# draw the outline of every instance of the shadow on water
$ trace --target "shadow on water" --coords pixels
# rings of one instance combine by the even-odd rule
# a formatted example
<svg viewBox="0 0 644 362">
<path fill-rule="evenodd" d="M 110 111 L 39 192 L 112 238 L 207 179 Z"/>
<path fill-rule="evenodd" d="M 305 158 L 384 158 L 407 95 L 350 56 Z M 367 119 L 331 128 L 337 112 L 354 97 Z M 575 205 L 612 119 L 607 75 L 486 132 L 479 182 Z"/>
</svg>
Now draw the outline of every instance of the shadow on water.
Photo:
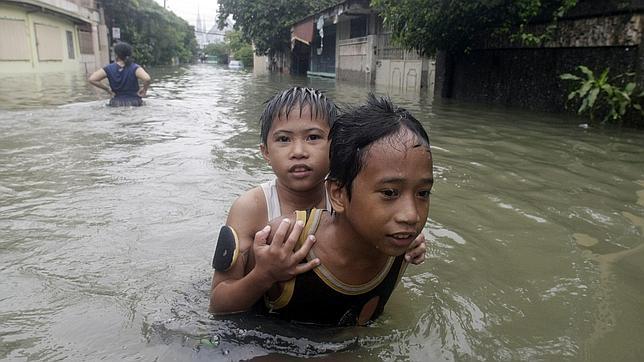
<svg viewBox="0 0 644 362">
<path fill-rule="evenodd" d="M 429 94 L 360 86 L 327 79 L 271 75 L 259 76 L 212 65 L 149 69 L 154 81 L 144 108 L 106 108 L 106 95 L 93 90 L 82 75 L 61 75 L 6 77 L 0 83 L 0 273 L 0 359 L 257 360 L 290 360 L 306 357 L 337 360 L 639 360 L 644 353 L 644 280 L 643 219 L 644 211 L 644 135 L 638 131 L 578 127 L 578 120 L 557 115 L 433 100 Z M 244 191 L 274 176 L 258 152 L 260 115 L 267 98 L 293 84 L 323 89 L 342 106 L 363 102 L 368 91 L 391 96 L 397 104 L 409 109 L 431 133 L 436 181 L 429 218 L 424 232 L 429 240 L 426 263 L 409 267 L 381 318 L 367 328 L 317 329 L 244 315 L 211 319 L 207 311 L 212 271 L 209 267 L 217 232 L 233 200 Z"/>
</svg>

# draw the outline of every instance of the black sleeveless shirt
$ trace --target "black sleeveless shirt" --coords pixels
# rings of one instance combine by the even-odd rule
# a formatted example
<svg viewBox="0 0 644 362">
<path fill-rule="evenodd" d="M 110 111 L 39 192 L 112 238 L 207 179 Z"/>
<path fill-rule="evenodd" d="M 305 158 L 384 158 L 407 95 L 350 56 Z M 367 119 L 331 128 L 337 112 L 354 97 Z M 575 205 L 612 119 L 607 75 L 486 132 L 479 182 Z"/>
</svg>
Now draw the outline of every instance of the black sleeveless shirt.
<svg viewBox="0 0 644 362">
<path fill-rule="evenodd" d="M 282 285 L 282 291 L 280 296 L 273 300 L 266 296 L 262 308 L 265 312 L 280 318 L 296 322 L 334 326 L 363 325 L 377 318 L 383 311 L 384 307 L 406 268 L 407 264 L 403 255 L 396 257 L 390 257 L 382 270 L 370 281 L 361 285 L 351 285 L 338 280 L 323 264 L 290 280 Z M 306 222 L 305 227 L 299 241 L 299 246 L 310 235 L 316 232 L 323 210 L 314 209 L 309 212 L 297 212 L 297 218 Z M 316 258 L 314 252 L 310 250 L 307 260 Z"/>
</svg>

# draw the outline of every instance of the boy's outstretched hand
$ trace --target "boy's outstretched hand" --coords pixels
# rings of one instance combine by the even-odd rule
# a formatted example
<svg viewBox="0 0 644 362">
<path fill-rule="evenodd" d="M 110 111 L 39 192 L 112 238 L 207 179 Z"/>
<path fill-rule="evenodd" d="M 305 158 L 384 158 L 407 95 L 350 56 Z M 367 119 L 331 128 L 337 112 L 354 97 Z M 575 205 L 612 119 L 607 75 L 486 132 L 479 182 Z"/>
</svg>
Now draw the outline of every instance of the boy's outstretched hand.
<svg viewBox="0 0 644 362">
<path fill-rule="evenodd" d="M 405 260 L 410 263 L 417 265 L 421 264 L 425 261 L 426 245 L 424 234 L 420 233 L 417 237 L 410 245 L 405 255 Z"/>
<path fill-rule="evenodd" d="M 317 258 L 305 263 L 300 262 L 306 258 L 308 253 L 315 241 L 315 237 L 310 235 L 299 250 L 293 251 L 296 243 L 303 229 L 303 223 L 300 221 L 296 222 L 287 239 L 287 234 L 290 227 L 291 221 L 287 219 L 283 219 L 279 224 L 269 243 L 269 238 L 271 227 L 267 226 L 263 229 L 255 234 L 253 248 L 253 252 L 255 259 L 255 269 L 258 275 L 266 277 L 265 282 L 269 285 L 279 282 L 289 280 L 300 274 L 308 271 L 319 265 L 319 259 Z"/>
</svg>

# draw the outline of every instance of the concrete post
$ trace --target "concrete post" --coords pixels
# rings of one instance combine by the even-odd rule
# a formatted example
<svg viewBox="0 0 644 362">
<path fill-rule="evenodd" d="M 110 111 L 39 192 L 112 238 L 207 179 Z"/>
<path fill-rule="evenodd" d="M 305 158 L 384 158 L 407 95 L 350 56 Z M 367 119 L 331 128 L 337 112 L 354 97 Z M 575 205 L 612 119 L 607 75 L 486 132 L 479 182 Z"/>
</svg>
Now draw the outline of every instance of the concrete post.
<svg viewBox="0 0 644 362">
<path fill-rule="evenodd" d="M 365 83 L 371 85 L 375 84 L 376 70 L 376 62 L 377 40 L 377 35 L 367 35 L 366 53 L 365 78 Z"/>
</svg>

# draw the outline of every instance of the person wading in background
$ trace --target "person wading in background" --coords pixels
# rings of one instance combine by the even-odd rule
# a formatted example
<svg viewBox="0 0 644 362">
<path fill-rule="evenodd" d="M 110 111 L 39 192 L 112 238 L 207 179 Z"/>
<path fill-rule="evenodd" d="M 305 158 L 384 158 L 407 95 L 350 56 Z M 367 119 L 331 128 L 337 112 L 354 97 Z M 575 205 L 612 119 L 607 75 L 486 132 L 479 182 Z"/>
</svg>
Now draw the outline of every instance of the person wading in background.
<svg viewBox="0 0 644 362">
<path fill-rule="evenodd" d="M 120 42 L 113 47 L 116 55 L 116 62 L 107 65 L 101 69 L 96 70 L 88 79 L 90 83 L 96 87 L 104 90 L 112 95 L 109 104 L 111 106 L 142 106 L 142 97 L 145 97 L 150 84 L 151 79 L 148 73 L 140 66 L 132 61 L 132 46 L 124 42 Z M 109 80 L 109 87 L 101 81 L 106 78 Z M 139 80 L 143 82 L 143 86 L 139 87 Z"/>
</svg>

